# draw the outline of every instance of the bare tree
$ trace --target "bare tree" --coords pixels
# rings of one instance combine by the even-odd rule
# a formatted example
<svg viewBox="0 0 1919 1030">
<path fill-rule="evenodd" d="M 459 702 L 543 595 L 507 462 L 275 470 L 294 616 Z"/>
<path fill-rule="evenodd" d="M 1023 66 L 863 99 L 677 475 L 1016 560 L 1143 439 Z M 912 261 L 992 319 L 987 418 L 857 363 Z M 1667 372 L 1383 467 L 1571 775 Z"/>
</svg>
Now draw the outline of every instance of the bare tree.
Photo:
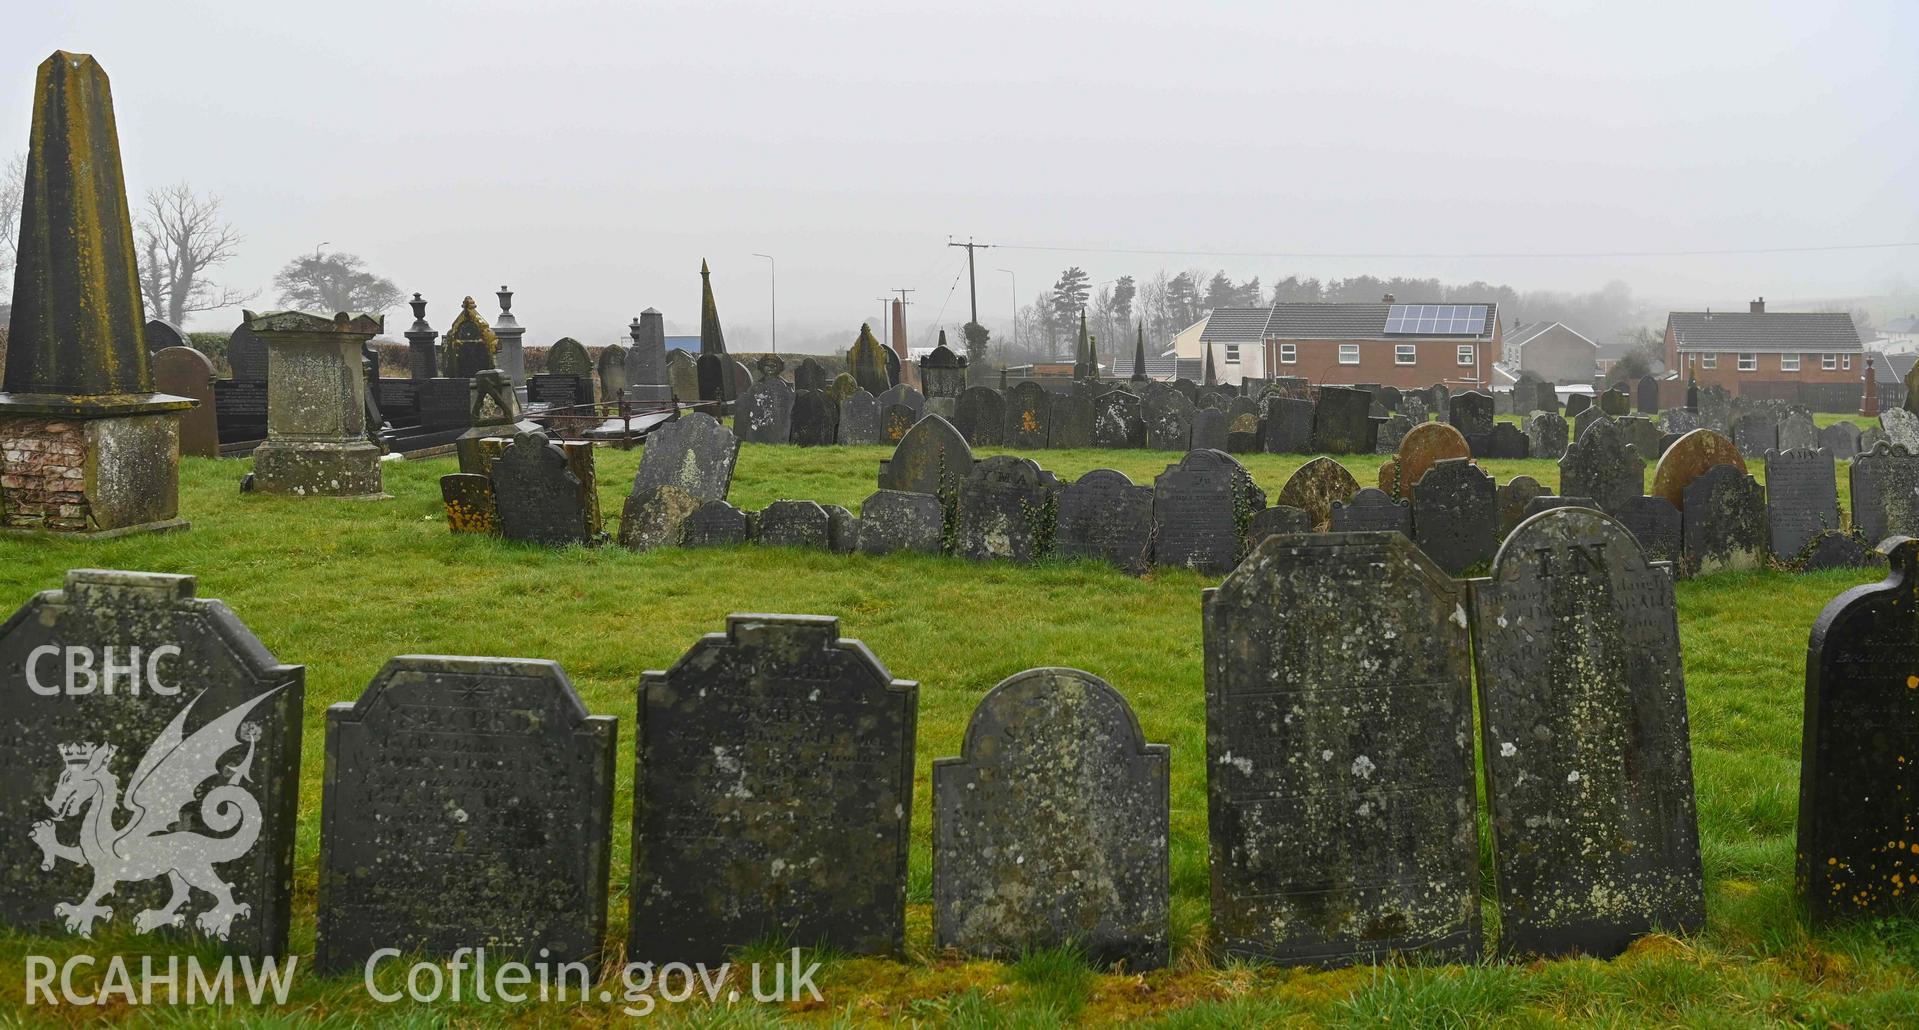
<svg viewBox="0 0 1919 1030">
<path fill-rule="evenodd" d="M 18 237 L 25 178 L 25 154 L 21 153 L 13 156 L 0 171 L 0 290 L 5 290 L 10 297 L 12 275 L 17 262 Z"/>
<path fill-rule="evenodd" d="M 214 195 L 198 196 L 186 182 L 148 191 L 138 227 L 141 287 L 150 313 L 181 327 L 190 313 L 226 308 L 248 302 L 256 295 L 222 287 L 205 275 L 207 271 L 232 257 L 243 237 L 220 218 L 220 198 Z"/>
<path fill-rule="evenodd" d="M 397 305 L 403 295 L 393 282 L 366 269 L 363 260 L 356 255 L 342 252 L 324 253 L 316 248 L 315 253 L 294 258 L 275 276 L 275 287 L 280 290 L 279 303 L 295 309 L 324 313 L 351 312 L 378 315 Z"/>
</svg>

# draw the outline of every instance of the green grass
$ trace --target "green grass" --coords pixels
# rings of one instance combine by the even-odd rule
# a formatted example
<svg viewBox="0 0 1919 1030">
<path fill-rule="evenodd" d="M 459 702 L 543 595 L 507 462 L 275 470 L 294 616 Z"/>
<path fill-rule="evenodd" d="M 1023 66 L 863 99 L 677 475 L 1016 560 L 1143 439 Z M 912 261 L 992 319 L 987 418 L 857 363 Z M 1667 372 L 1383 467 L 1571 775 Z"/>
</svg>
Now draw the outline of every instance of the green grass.
<svg viewBox="0 0 1919 1030">
<path fill-rule="evenodd" d="M 185 461 L 181 497 L 192 531 L 90 543 L 0 540 L 0 606 L 9 611 L 78 566 L 196 574 L 201 596 L 224 599 L 281 660 L 308 666 L 293 950 L 311 956 L 324 709 L 357 696 L 389 656 L 411 653 L 510 655 L 558 660 L 591 710 L 621 717 L 621 750 L 629 756 L 636 686 L 642 670 L 665 667 L 735 610 L 832 614 L 899 676 L 921 682 L 906 959 L 827 957 L 819 983 L 826 1002 L 807 1007 L 693 1006 L 666 1016 L 718 1025 L 759 1025 L 777 1018 L 853 1024 L 1033 1025 L 1146 1017 L 1172 1025 L 1892 1025 L 1919 1016 L 1919 927 L 1893 922 L 1810 938 L 1793 916 L 1791 885 L 1805 639 L 1819 608 L 1866 574 L 1733 573 L 1678 585 L 1708 900 L 1708 927 L 1694 939 L 1650 938 L 1620 960 L 1308 971 L 1219 962 L 1208 949 L 1200 575 L 1169 569 L 1136 579 L 1094 564 L 997 565 L 904 554 L 882 558 L 748 548 L 634 554 L 615 548 L 548 551 L 448 533 L 436 483 L 453 462 L 388 463 L 386 502 L 296 500 L 238 493 L 243 462 Z M 930 927 L 930 761 L 956 753 L 972 706 L 1004 676 L 1038 665 L 1078 666 L 1108 679 L 1130 699 L 1150 740 L 1172 745 L 1172 967 L 1143 976 L 1092 970 L 1070 953 L 1046 952 L 1009 964 L 936 953 Z M 218 1013 L 219 1019 L 265 1025 L 628 1022 L 617 1006 L 413 1007 L 374 1004 L 354 981 L 322 981 L 302 973 L 288 1011 Z M 732 500 L 750 508 L 790 496 L 859 507 L 885 448 L 744 448 Z M 1149 483 L 1177 454 L 1052 450 L 1029 455 L 1066 478 L 1105 464 Z M 0 937 L 0 1019 L 21 1003 L 24 955 L 77 953 L 75 942 Z M 623 942 L 632 762 L 620 759 L 609 940 Z M 600 451 L 603 509 L 616 516 L 638 452 Z M 1304 458 L 1254 455 L 1246 463 L 1270 499 Z M 1501 481 L 1522 473 L 1555 487 L 1556 464 L 1536 460 L 1484 462 Z M 205 1014 L 119 1010 L 105 1014 L 172 1025 Z M 81 1022 L 102 1013 L 41 1009 L 31 1018 Z M 1381 458 L 1347 460 L 1362 484 L 1373 482 Z"/>
</svg>

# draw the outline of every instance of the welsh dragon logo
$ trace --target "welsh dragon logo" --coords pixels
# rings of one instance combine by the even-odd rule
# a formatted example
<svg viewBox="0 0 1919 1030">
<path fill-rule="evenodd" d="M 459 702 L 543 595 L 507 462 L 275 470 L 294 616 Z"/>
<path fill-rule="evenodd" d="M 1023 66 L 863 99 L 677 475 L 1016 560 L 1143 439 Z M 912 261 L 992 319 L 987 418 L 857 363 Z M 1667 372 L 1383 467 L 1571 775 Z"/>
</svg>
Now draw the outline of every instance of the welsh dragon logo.
<svg viewBox="0 0 1919 1030">
<path fill-rule="evenodd" d="M 196 916 L 195 925 L 203 932 L 226 940 L 234 920 L 249 914 L 252 906 L 234 899 L 232 886 L 215 872 L 214 866 L 243 857 L 257 841 L 261 828 L 260 804 L 240 783 L 249 780 L 259 732 L 259 725 L 244 723 L 251 711 L 284 688 L 275 688 L 206 723 L 189 737 L 183 733 L 186 720 L 205 692 L 184 707 L 147 749 L 131 776 L 123 805 L 132 814 L 118 826 L 114 817 L 121 804 L 120 784 L 111 767 L 118 750 L 109 744 L 66 743 L 57 747 L 65 767 L 48 804 L 56 818 L 37 822 L 30 834 L 44 852 L 43 871 L 64 860 L 93 870 L 93 886 L 79 903 L 57 903 L 53 910 L 69 931 L 90 938 L 96 921 L 112 921 L 113 909 L 101 903 L 119 884 L 167 877 L 172 893 L 165 906 L 140 912 L 134 927 L 143 934 L 164 926 L 183 927 L 187 916 L 182 913 L 195 888 L 213 897 L 214 905 Z M 247 752 L 200 801 L 201 821 L 218 836 L 173 829 L 203 784 L 220 776 L 219 759 L 244 742 Z M 69 846 L 58 839 L 56 821 L 82 815 L 78 843 Z"/>
</svg>

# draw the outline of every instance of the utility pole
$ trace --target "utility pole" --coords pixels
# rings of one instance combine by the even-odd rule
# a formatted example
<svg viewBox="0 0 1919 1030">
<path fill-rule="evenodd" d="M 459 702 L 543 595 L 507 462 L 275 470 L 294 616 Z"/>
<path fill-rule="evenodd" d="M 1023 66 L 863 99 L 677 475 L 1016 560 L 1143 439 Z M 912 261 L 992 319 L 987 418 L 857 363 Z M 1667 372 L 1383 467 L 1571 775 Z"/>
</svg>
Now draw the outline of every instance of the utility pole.
<svg viewBox="0 0 1919 1030">
<path fill-rule="evenodd" d="M 970 236 L 968 241 L 964 243 L 953 242 L 949 236 L 948 247 L 963 247 L 967 249 L 970 310 L 972 323 L 978 325 L 976 280 L 974 266 L 974 253 L 976 249 L 990 249 L 992 245 L 974 243 Z"/>
<path fill-rule="evenodd" d="M 882 341 L 886 346 L 891 347 L 891 321 L 889 313 L 892 300 L 890 296 L 878 298 L 878 302 L 882 304 L 879 320 L 883 325 Z"/>
<path fill-rule="evenodd" d="M 1009 275 L 1011 280 L 1012 302 L 1012 348 L 1016 350 L 1018 345 L 1019 309 L 1016 273 L 1012 270 L 1003 268 L 998 270 Z"/>
</svg>

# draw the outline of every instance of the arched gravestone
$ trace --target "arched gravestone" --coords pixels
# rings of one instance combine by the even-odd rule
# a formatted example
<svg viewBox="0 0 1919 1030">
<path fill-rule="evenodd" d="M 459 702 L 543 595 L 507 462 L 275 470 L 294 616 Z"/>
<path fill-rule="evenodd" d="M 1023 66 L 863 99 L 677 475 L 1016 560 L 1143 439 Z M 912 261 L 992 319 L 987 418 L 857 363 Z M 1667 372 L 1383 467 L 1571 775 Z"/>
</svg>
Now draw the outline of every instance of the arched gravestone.
<svg viewBox="0 0 1919 1030">
<path fill-rule="evenodd" d="M 1199 385 L 1188 379 L 1182 378 L 1176 378 L 1170 385 L 1197 408 Z"/>
<path fill-rule="evenodd" d="M 603 348 L 597 363 L 599 386 L 598 399 L 604 403 L 614 403 L 621 400 L 627 389 L 625 349 L 616 344 Z"/>
<path fill-rule="evenodd" d="M 1416 427 L 1402 440 L 1397 453 L 1397 464 L 1399 491 L 1402 496 L 1409 496 L 1412 488 L 1432 465 L 1441 460 L 1470 457 L 1471 452 L 1466 440 L 1454 426 L 1444 423 L 1426 423 Z"/>
<path fill-rule="evenodd" d="M 594 490 L 592 476 L 580 477 L 578 464 L 561 445 L 550 441 L 544 433 L 517 433 L 490 468 L 499 535 L 504 539 L 554 546 L 595 542 L 600 530 L 587 503 Z M 592 444 L 581 447 L 588 470 L 591 466 Z"/>
<path fill-rule="evenodd" d="M 854 955 L 895 954 L 902 950 L 914 767 L 917 683 L 895 679 L 864 644 L 839 637 L 838 620 L 820 615 L 730 615 L 725 634 L 708 634 L 668 670 L 643 674 L 638 705 L 628 961 L 718 964 L 731 948 L 770 937 L 800 941 Z"/>
<path fill-rule="evenodd" d="M 1621 417 L 1630 414 L 1632 402 L 1625 383 L 1621 382 L 1599 395 L 1596 400 L 1597 406 L 1606 414 L 1613 417 Z"/>
<path fill-rule="evenodd" d="M 1612 516 L 1629 531 L 1649 560 L 1679 563 L 1683 553 L 1682 519 L 1678 508 L 1663 497 L 1648 495 L 1625 500 Z"/>
<path fill-rule="evenodd" d="M 1495 421 L 1494 402 L 1491 396 L 1483 392 L 1469 391 L 1455 395 L 1451 399 L 1447 421 L 1465 437 L 1483 436 L 1491 432 Z"/>
<path fill-rule="evenodd" d="M 1499 543 L 1499 511 L 1496 481 L 1466 458 L 1440 460 L 1412 487 L 1413 541 L 1440 567 L 1455 577 L 1492 560 Z"/>
<path fill-rule="evenodd" d="M 356 702 L 335 704 L 326 712 L 326 768 L 321 813 L 316 965 L 323 976 L 358 972 L 383 947 L 434 959 L 483 946 L 491 960 L 598 966 L 605 929 L 616 752 L 616 718 L 589 714 L 557 663 L 547 661 L 407 655 L 389 661 Z"/>
<path fill-rule="evenodd" d="M 1411 538 L 1413 531 L 1412 510 L 1406 502 L 1396 500 L 1381 490 L 1369 487 L 1358 490 L 1349 502 L 1336 501 L 1332 504 L 1329 529 L 1333 532 L 1397 532 Z"/>
<path fill-rule="evenodd" d="M 1241 464 L 1221 450 L 1196 448 L 1156 477 L 1153 489 L 1153 554 L 1156 565 L 1190 568 L 1210 574 L 1222 574 L 1234 568 L 1245 551 L 1242 527 L 1254 513 L 1265 508 L 1267 499 Z"/>
<path fill-rule="evenodd" d="M 1269 396 L 1266 400 L 1266 415 L 1263 444 L 1266 453 L 1309 453 L 1313 445 L 1314 402 L 1303 398 L 1282 396 Z"/>
<path fill-rule="evenodd" d="M 796 390 L 826 390 L 830 383 L 824 369 L 814 357 L 804 357 L 795 368 L 794 385 Z"/>
<path fill-rule="evenodd" d="M 801 389 L 794 392 L 789 441 L 797 446 L 826 446 L 837 442 L 840 414 L 838 407 L 830 401 L 825 391 L 820 389 Z"/>
<path fill-rule="evenodd" d="M 828 512 L 816 502 L 809 500 L 777 500 L 760 512 L 758 520 L 757 541 L 760 545 L 807 548 L 824 550 L 829 548 L 831 537 L 830 518 Z"/>
<path fill-rule="evenodd" d="M 862 553 L 874 555 L 902 552 L 937 554 L 942 550 L 945 513 L 939 499 L 931 494 L 881 489 L 867 497 L 861 506 L 858 548 Z"/>
<path fill-rule="evenodd" d="M 902 364 L 899 355 L 890 348 L 883 348 L 883 355 L 886 366 L 886 374 L 890 385 L 895 386 L 900 385 L 902 381 Z"/>
<path fill-rule="evenodd" d="M 1572 424 L 1571 441 L 1575 442 L 1583 438 L 1592 426 L 1600 422 L 1609 423 L 1613 420 L 1597 407 L 1589 407 L 1578 415 L 1573 417 Z"/>
<path fill-rule="evenodd" d="M 1836 484 L 1836 465 L 1830 452 L 1819 448 L 1767 453 L 1765 491 L 1771 551 L 1782 560 L 1795 559 L 1820 532 L 1841 529 Z"/>
<path fill-rule="evenodd" d="M 1471 961 L 1480 949 L 1469 639 L 1463 616 L 1467 594 L 1398 533 L 1272 536 L 1203 600 L 1212 924 L 1215 937 L 1225 954 L 1323 966 L 1383 960 L 1405 952 L 1440 961 Z"/>
<path fill-rule="evenodd" d="M 1885 432 L 1880 426 L 1869 426 L 1860 430 L 1857 454 L 1869 453 L 1879 442 L 1888 442 Z"/>
<path fill-rule="evenodd" d="M 1370 417 L 1371 395 L 1365 391 L 1346 387 L 1323 386 L 1319 390 L 1314 412 L 1313 435 L 1313 449 L 1328 454 L 1372 454 L 1376 445 L 1375 426 Z"/>
<path fill-rule="evenodd" d="M 1527 519 L 1501 547 L 1489 579 L 1474 580 L 1473 624 L 1501 925 L 1500 950 L 1511 955 L 1614 955 L 1653 930 L 1688 932 L 1701 928 L 1705 914 L 1683 674 L 1672 579 L 1664 569 L 1648 562 L 1626 529 L 1600 512 L 1562 507 Z"/>
<path fill-rule="evenodd" d="M 1402 414 L 1393 413 L 1378 421 L 1374 453 L 1392 455 L 1397 453 L 1405 438 L 1415 428 L 1414 424 Z"/>
<path fill-rule="evenodd" d="M 646 438 L 632 493 L 636 495 L 655 487 L 671 485 L 680 487 L 700 501 L 726 498 L 737 459 L 739 442 L 735 435 L 711 415 L 697 412 L 683 415 L 652 430 Z"/>
<path fill-rule="evenodd" d="M 974 465 L 958 489 L 954 554 L 973 559 L 999 559 L 1030 563 L 1048 555 L 1057 515 L 1057 495 L 1061 487 L 1056 478 L 1030 459 L 1005 455 L 987 458 Z"/>
<path fill-rule="evenodd" d="M 1640 378 L 1635 385 L 1635 403 L 1638 411 L 1644 414 L 1656 413 L 1660 407 L 1660 387 L 1657 378 L 1649 374 Z"/>
<path fill-rule="evenodd" d="M 1772 416 L 1762 410 L 1739 415 L 1732 422 L 1730 435 L 1742 455 L 1755 458 L 1762 457 L 1766 451 L 1778 449 L 1778 427 Z"/>
<path fill-rule="evenodd" d="M 1564 408 L 1564 416 L 1569 419 L 1573 419 L 1593 406 L 1590 396 L 1580 393 L 1574 393 L 1569 395 Z"/>
<path fill-rule="evenodd" d="M 1602 511 L 1613 512 L 1630 497 L 1640 496 L 1644 489 L 1644 459 L 1611 420 L 1601 420 L 1592 425 L 1584 435 L 1569 445 L 1559 463 L 1561 494 L 1593 498 Z"/>
<path fill-rule="evenodd" d="M 742 443 L 785 444 L 789 441 L 791 430 L 791 416 L 794 403 L 793 391 L 781 378 L 768 377 L 758 382 L 741 400 L 734 415 L 734 433 Z"/>
<path fill-rule="evenodd" d="M 1807 659 L 1797 842 L 1797 893 L 1812 924 L 1821 926 L 1851 918 L 1871 918 L 1913 912 L 1911 878 L 1919 850 L 1919 761 L 1919 689 L 1915 689 L 1915 653 L 1919 653 L 1919 540 L 1898 535 L 1880 545 L 1889 560 L 1889 574 L 1883 582 L 1846 590 L 1825 607 L 1812 628 Z"/>
<path fill-rule="evenodd" d="M 1094 398 L 1093 446 L 1107 449 L 1140 448 L 1145 445 L 1145 428 L 1141 413 L 1141 398 L 1122 389 L 1113 389 Z"/>
<path fill-rule="evenodd" d="M 674 349 L 666 355 L 666 368 L 671 394 L 683 402 L 690 402 L 701 399 L 697 357 L 688 352 Z"/>
<path fill-rule="evenodd" d="M 746 543 L 751 539 L 750 525 L 747 513 L 722 500 L 707 500 L 698 506 L 685 520 L 681 528 L 680 545 L 686 547 L 728 546 Z"/>
<path fill-rule="evenodd" d="M 970 446 L 999 446 L 1005 438 L 1005 400 L 999 392 L 989 387 L 973 385 L 960 393 L 953 422 Z"/>
<path fill-rule="evenodd" d="M 1146 572 L 1153 562 L 1154 487 L 1136 485 L 1123 473 L 1109 469 L 1094 469 L 1067 486 L 1060 492 L 1055 537 L 1057 552 L 1063 558 L 1099 558 L 1137 575 Z"/>
<path fill-rule="evenodd" d="M 891 404 L 901 404 L 911 409 L 917 418 L 918 414 L 924 410 L 925 398 L 919 391 L 905 384 L 895 384 L 876 398 L 883 408 Z"/>
<path fill-rule="evenodd" d="M 913 408 L 905 404 L 896 403 L 882 406 L 880 414 L 880 444 L 897 445 L 916 422 L 918 417 Z"/>
<path fill-rule="evenodd" d="M 1682 570 L 1686 575 L 1698 575 L 1728 569 L 1762 568 L 1769 553 L 1769 531 L 1764 490 L 1753 477 L 1730 465 L 1718 465 L 1696 478 L 1685 489 L 1685 504 L 1681 510 L 1683 543 Z"/>
<path fill-rule="evenodd" d="M 1703 427 L 1697 413 L 1685 408 L 1671 408 L 1660 412 L 1656 422 L 1663 431 L 1668 434 L 1683 435 Z"/>
<path fill-rule="evenodd" d="M 1263 448 L 1262 440 L 1263 430 L 1259 416 L 1250 413 L 1232 415 L 1228 426 L 1227 449 L 1229 453 L 1238 454 L 1260 453 Z"/>
<path fill-rule="evenodd" d="M 1850 510 L 1855 530 L 1869 543 L 1876 546 L 1890 536 L 1904 536 L 1919 533 L 1919 498 L 1914 497 L 1914 490 L 1919 488 L 1919 456 L 1884 441 L 1878 441 L 1870 451 L 1859 454 L 1849 466 Z"/>
<path fill-rule="evenodd" d="M 1817 446 L 1828 450 L 1836 460 L 1850 460 L 1859 453 L 1861 432 L 1858 426 L 1849 422 L 1838 422 L 1819 430 L 1819 442 Z"/>
<path fill-rule="evenodd" d="M 286 955 L 298 789 L 305 668 L 280 664 L 222 602 L 196 598 L 193 576 L 74 569 L 62 589 L 40 592 L 0 627 L 0 688 L 0 878 L 0 926 L 47 936 L 146 934 L 174 924 L 236 955 Z M 192 890 L 170 888 L 170 870 Z"/>
<path fill-rule="evenodd" d="M 1747 470 L 1744 458 L 1730 439 L 1710 429 L 1700 429 L 1687 433 L 1660 455 L 1654 470 L 1650 494 L 1664 498 L 1678 510 L 1684 507 L 1684 489 L 1691 481 L 1717 465 L 1731 465 L 1743 472 Z"/>
<path fill-rule="evenodd" d="M 1162 387 L 1148 390 L 1142 397 L 1141 410 L 1145 431 L 1145 445 L 1147 449 L 1187 451 L 1191 436 L 1192 421 L 1196 410 L 1191 400 L 1179 391 Z"/>
<path fill-rule="evenodd" d="M 1915 453 L 1919 453 L 1919 416 L 1905 409 L 1899 408 L 1889 408 L 1881 412 L 1879 419 L 1880 425 L 1888 440 L 1896 446 L 1902 446 Z"/>
<path fill-rule="evenodd" d="M 1787 414 L 1777 425 L 1778 449 L 1782 453 L 1792 450 L 1811 450 L 1819 447 L 1819 434 L 1809 413 L 1797 410 Z"/>
<path fill-rule="evenodd" d="M 880 410 L 876 399 L 864 390 L 856 388 L 839 401 L 838 440 L 841 445 L 875 445 L 881 443 Z"/>
<path fill-rule="evenodd" d="M 968 723 L 960 757 L 937 759 L 933 765 L 933 900 L 936 947 L 1009 960 L 1039 948 L 1077 947 L 1098 967 L 1123 962 L 1128 971 L 1161 968 L 1168 959 L 1170 748 L 1147 742 L 1131 709 L 1119 692 L 1096 676 L 1075 669 L 1043 668 L 1017 673 L 983 697 Z"/>
<path fill-rule="evenodd" d="M 1322 532 L 1329 524 L 1333 502 L 1350 502 L 1360 488 L 1358 483 L 1345 467 L 1333 459 L 1322 456 L 1313 459 L 1302 466 L 1291 475 L 1275 500 L 1275 504 L 1295 508 L 1306 512 L 1313 530 Z"/>
<path fill-rule="evenodd" d="M 1499 518 L 1497 531 L 1498 539 L 1504 540 L 1524 518 L 1526 509 L 1533 499 L 1547 494 L 1548 490 L 1533 477 L 1523 475 L 1514 477 L 1506 483 L 1498 487 L 1497 498 Z"/>
<path fill-rule="evenodd" d="M 1005 394 L 1003 439 L 1006 446 L 1018 449 L 1045 449 L 1048 445 L 1052 403 L 1046 391 L 1036 383 L 1028 381 L 1016 385 Z"/>
<path fill-rule="evenodd" d="M 889 460 L 882 462 L 877 484 L 879 488 L 933 494 L 949 499 L 956 496 L 960 482 L 972 472 L 975 462 L 970 448 L 952 425 L 936 415 L 929 415 L 915 424 L 900 441 Z"/>
<path fill-rule="evenodd" d="M 1093 446 L 1095 410 L 1093 397 L 1087 388 L 1077 385 L 1069 393 L 1051 394 L 1051 412 L 1049 422 L 1049 446 L 1053 448 L 1088 448 Z"/>
<path fill-rule="evenodd" d="M 194 399 L 198 406 L 179 414 L 179 450 L 181 455 L 218 458 L 219 454 L 219 438 L 214 385 L 215 369 L 210 359 L 191 347 L 168 346 L 153 355 L 153 377 L 155 392 Z"/>
<path fill-rule="evenodd" d="M 170 347 L 192 347 L 191 342 L 181 330 L 170 323 L 157 318 L 145 321 L 144 328 L 148 352 L 153 354 Z"/>
</svg>

